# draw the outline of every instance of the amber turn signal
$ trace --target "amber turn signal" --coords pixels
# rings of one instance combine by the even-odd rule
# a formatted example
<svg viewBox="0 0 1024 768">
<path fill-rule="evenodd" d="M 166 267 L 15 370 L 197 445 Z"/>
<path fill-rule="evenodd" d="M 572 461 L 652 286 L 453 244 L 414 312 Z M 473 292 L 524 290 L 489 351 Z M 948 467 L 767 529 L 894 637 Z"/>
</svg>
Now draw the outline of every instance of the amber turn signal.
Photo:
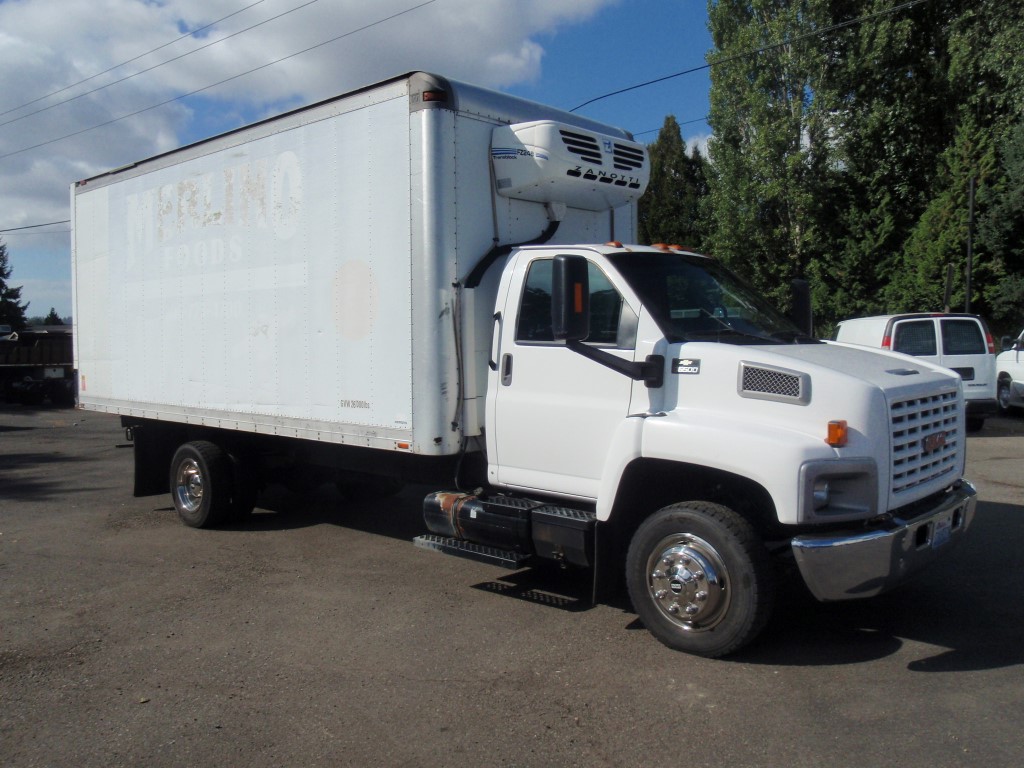
<svg viewBox="0 0 1024 768">
<path fill-rule="evenodd" d="M 841 447 L 846 445 L 848 441 L 848 428 L 847 421 L 843 420 L 835 420 L 828 422 L 826 443 L 833 447 Z"/>
</svg>

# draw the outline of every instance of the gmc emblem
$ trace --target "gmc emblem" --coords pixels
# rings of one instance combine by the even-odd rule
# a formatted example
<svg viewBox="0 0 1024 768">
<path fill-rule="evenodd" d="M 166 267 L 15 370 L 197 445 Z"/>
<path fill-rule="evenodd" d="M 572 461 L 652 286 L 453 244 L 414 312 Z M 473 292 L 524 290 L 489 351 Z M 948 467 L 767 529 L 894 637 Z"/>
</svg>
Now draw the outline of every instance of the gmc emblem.
<svg viewBox="0 0 1024 768">
<path fill-rule="evenodd" d="M 926 436 L 923 440 L 923 449 L 925 453 L 931 453 L 942 449 L 946 444 L 946 432 L 938 432 Z"/>
</svg>

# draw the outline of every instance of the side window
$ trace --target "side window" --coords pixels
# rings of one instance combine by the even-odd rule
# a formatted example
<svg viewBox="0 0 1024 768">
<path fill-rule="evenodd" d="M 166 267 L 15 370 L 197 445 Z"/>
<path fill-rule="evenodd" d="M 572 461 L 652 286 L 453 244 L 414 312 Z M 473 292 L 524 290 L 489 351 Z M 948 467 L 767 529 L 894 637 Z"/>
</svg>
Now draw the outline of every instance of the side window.
<svg viewBox="0 0 1024 768">
<path fill-rule="evenodd" d="M 551 320 L 552 260 L 537 260 L 531 265 L 523 291 L 515 337 L 517 342 L 554 342 Z M 623 312 L 623 299 L 600 269 L 591 262 L 589 266 L 590 300 L 590 324 L 591 332 L 586 342 L 607 345 L 616 345 L 620 338 L 620 329 Z M 629 346 L 634 342 L 629 338 Z"/>
<path fill-rule="evenodd" d="M 893 351 L 899 352 L 916 356 L 933 356 L 937 354 L 937 348 L 933 321 L 930 319 L 900 322 L 896 325 L 892 347 Z"/>
<path fill-rule="evenodd" d="M 516 333 L 516 342 L 553 342 L 551 301 L 552 283 L 552 260 L 539 260 L 532 264 L 525 284 L 519 312 Z"/>
<path fill-rule="evenodd" d="M 963 355 L 986 354 L 988 350 L 987 343 L 977 321 L 970 319 L 944 319 L 939 322 L 942 329 L 943 351 L 945 355 Z"/>
</svg>

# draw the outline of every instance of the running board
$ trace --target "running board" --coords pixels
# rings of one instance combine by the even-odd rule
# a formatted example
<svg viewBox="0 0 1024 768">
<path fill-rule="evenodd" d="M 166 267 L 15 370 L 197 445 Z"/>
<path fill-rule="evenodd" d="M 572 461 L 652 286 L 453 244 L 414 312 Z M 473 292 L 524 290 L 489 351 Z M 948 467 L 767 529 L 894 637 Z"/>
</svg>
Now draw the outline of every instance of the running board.
<svg viewBox="0 0 1024 768">
<path fill-rule="evenodd" d="M 413 538 L 413 543 L 419 548 L 436 551 L 455 556 L 478 561 L 514 570 L 524 567 L 532 557 L 528 554 L 481 545 L 458 539 L 432 534 L 427 534 Z"/>
</svg>

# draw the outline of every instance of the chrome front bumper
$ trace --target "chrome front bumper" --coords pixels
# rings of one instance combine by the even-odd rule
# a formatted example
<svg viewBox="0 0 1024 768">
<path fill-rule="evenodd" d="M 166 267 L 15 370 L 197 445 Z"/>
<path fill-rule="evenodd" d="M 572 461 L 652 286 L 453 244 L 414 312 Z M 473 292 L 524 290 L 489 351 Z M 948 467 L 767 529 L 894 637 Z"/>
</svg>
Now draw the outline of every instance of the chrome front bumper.
<svg viewBox="0 0 1024 768">
<path fill-rule="evenodd" d="M 813 534 L 794 537 L 791 543 L 795 558 L 805 582 L 816 598 L 823 601 L 832 601 L 870 597 L 892 589 L 921 568 L 942 557 L 962 539 L 973 518 L 977 501 L 975 488 L 968 482 L 964 481 L 948 492 L 932 510 L 908 520 L 893 517 L 877 528 L 848 533 Z"/>
</svg>

